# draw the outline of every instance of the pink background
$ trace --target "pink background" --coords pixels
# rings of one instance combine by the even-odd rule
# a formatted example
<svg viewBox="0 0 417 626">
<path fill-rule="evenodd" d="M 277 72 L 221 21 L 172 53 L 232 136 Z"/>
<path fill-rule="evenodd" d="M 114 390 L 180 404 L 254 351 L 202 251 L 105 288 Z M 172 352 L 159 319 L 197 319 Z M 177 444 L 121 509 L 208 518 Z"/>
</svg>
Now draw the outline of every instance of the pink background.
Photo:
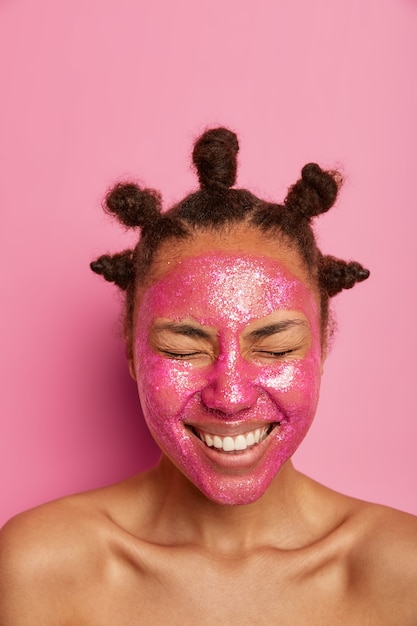
<svg viewBox="0 0 417 626">
<path fill-rule="evenodd" d="M 1 190 L 1 332 L 0 523 L 21 510 L 59 496 L 116 481 L 150 465 L 158 454 L 143 423 L 118 332 L 119 297 L 114 289 L 89 271 L 89 261 L 106 250 L 116 251 L 128 245 L 132 238 L 102 213 L 99 204 L 105 188 L 118 177 L 134 175 L 162 191 L 167 205 L 180 198 L 196 184 L 188 162 L 192 139 L 208 125 L 225 124 L 237 130 L 241 143 L 239 184 L 269 198 L 282 199 L 304 163 L 315 159 L 325 166 L 342 166 L 347 182 L 337 207 L 319 221 L 318 232 L 325 252 L 361 261 L 373 270 L 371 280 L 335 298 L 339 332 L 325 369 L 321 402 L 315 424 L 295 459 L 296 465 L 311 476 L 340 491 L 417 513 L 416 395 L 416 223 L 415 178 L 417 136 L 416 101 L 417 3 L 410 0 L 353 0 L 347 2 L 296 0 L 175 0 L 85 0 L 1 0 L 0 5 L 0 56 L 2 83 L 0 128 Z"/>
</svg>

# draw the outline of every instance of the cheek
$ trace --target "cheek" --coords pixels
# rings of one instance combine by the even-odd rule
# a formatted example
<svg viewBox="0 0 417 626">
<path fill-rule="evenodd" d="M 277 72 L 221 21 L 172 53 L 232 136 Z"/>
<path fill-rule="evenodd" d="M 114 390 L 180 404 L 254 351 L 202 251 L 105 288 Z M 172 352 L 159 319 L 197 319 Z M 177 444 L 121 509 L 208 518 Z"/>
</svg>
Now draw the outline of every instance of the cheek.
<svg viewBox="0 0 417 626">
<path fill-rule="evenodd" d="M 289 421 L 302 418 L 308 420 L 314 415 L 318 400 L 320 385 L 320 363 L 315 359 L 303 359 L 303 360 L 284 363 L 277 368 L 265 368 L 258 379 L 259 386 L 265 390 L 271 399 L 279 405 Z"/>
<path fill-rule="evenodd" d="M 177 413 L 199 388 L 199 377 L 191 364 L 162 358 L 147 348 L 142 353 L 139 366 L 137 370 L 137 380 L 139 394 L 144 411 L 149 415 L 167 417 Z"/>
</svg>

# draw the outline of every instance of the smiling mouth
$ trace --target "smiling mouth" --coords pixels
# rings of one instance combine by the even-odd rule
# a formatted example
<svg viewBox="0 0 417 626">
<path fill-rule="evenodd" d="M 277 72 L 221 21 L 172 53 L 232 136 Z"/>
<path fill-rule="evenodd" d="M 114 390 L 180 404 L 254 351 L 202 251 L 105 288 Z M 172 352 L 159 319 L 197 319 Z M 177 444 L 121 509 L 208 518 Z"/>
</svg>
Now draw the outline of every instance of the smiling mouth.
<svg viewBox="0 0 417 626">
<path fill-rule="evenodd" d="M 257 428 L 244 434 L 240 434 L 236 436 L 223 436 L 216 434 L 208 433 L 204 431 L 200 430 L 193 426 L 191 430 L 206 446 L 211 447 L 223 452 L 240 452 L 259 444 L 271 433 L 274 428 L 281 424 L 278 422 L 274 422 L 260 428 Z"/>
</svg>

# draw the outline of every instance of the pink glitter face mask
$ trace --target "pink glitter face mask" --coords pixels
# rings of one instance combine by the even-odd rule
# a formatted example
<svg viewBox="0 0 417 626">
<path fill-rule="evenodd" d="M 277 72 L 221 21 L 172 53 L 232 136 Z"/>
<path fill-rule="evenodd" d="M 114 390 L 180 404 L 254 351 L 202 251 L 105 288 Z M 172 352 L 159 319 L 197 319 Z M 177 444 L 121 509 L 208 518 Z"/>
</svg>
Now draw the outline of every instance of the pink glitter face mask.
<svg viewBox="0 0 417 626">
<path fill-rule="evenodd" d="M 237 253 L 211 252 L 200 256 L 184 258 L 159 280 L 145 291 L 137 313 L 134 346 L 135 372 L 144 415 L 150 431 L 163 452 L 185 476 L 213 501 L 224 504 L 247 504 L 261 497 L 282 466 L 294 453 L 310 427 L 317 405 L 321 373 L 320 322 L 317 303 L 313 293 L 302 281 L 290 274 L 284 265 L 274 258 Z"/>
</svg>

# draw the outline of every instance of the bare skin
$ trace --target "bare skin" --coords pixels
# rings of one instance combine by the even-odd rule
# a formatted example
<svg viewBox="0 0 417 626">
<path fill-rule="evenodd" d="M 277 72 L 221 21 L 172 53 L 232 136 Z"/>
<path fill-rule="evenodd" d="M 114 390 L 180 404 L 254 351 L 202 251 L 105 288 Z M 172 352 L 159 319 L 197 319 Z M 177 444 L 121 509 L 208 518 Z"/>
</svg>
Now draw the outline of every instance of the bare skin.
<svg viewBox="0 0 417 626">
<path fill-rule="evenodd" d="M 392 510 L 347 498 L 321 486 L 295 471 L 289 461 L 263 497 L 255 503 L 241 507 L 215 505 L 202 496 L 164 457 L 157 468 L 115 486 L 63 499 L 18 516 L 3 529 L 0 542 L 1 582 L 0 625 L 5 626 L 49 626 L 167 624 L 250 624 L 415 626 L 417 622 L 417 524 L 414 517 Z"/>
<path fill-rule="evenodd" d="M 96 626 L 171 625 L 254 624 L 303 626 L 307 625 L 413 626 L 417 624 L 417 520 L 413 516 L 343 496 L 320 485 L 296 471 L 288 459 L 261 498 L 247 505 L 221 505 L 205 497 L 163 453 L 156 468 L 113 486 L 62 499 L 17 516 L 0 532 L 0 626 Z M 238 228 L 222 239 L 221 249 L 253 251 L 276 257 L 277 249 L 254 232 Z M 200 236 L 186 251 L 192 256 L 213 248 L 213 234 Z M 294 275 L 308 282 L 296 254 L 279 252 Z M 162 251 L 155 268 L 155 276 L 163 275 L 167 260 Z M 129 369 L 136 375 L 134 362 Z"/>
</svg>

